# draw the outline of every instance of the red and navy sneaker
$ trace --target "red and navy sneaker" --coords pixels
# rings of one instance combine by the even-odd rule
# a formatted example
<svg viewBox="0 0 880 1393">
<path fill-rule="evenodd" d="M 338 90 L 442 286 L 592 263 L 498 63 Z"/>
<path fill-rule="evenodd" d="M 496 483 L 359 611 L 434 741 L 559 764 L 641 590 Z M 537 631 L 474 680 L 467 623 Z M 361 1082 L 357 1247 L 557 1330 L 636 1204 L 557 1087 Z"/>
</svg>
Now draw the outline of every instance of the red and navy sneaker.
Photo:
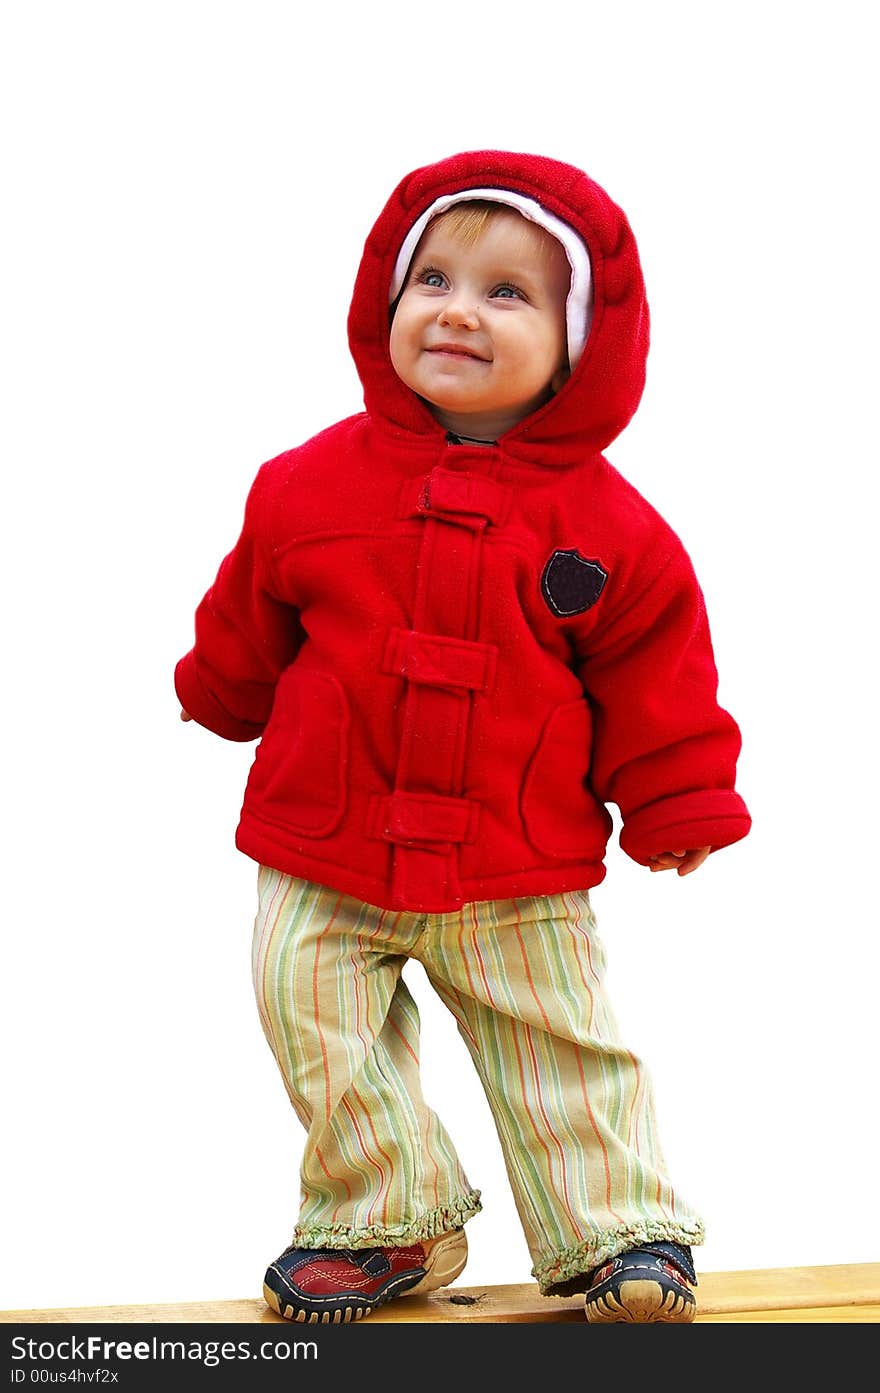
<svg viewBox="0 0 880 1393">
<path fill-rule="evenodd" d="M 285 1319 L 313 1323 L 346 1323 L 365 1316 L 398 1296 L 427 1293 L 452 1282 L 464 1268 L 467 1256 L 467 1241 L 461 1228 L 426 1241 L 404 1247 L 375 1247 L 361 1250 L 288 1248 L 267 1270 L 263 1287 L 264 1298 L 270 1307 Z"/>
<path fill-rule="evenodd" d="M 691 1288 L 697 1281 L 690 1248 L 674 1242 L 653 1242 L 616 1256 L 593 1271 L 585 1298 L 585 1318 L 592 1323 L 646 1323 L 653 1322 L 684 1323 L 693 1321 L 696 1313 L 696 1302 Z"/>
</svg>

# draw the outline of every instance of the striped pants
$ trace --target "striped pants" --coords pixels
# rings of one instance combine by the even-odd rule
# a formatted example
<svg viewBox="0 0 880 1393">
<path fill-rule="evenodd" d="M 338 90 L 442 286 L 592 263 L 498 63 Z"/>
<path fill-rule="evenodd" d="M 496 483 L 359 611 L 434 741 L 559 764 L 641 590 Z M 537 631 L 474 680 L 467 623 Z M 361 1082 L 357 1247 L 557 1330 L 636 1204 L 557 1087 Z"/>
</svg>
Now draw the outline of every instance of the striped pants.
<svg viewBox="0 0 880 1393">
<path fill-rule="evenodd" d="M 262 1026 L 280 1068 L 291 1103 L 307 1132 L 301 1168 L 301 1209 L 292 1240 L 296 1246 L 350 1248 L 405 1245 L 460 1227 L 481 1208 L 479 1193 L 470 1185 L 443 1124 L 422 1097 L 419 1075 L 419 1015 L 400 973 L 408 958 L 416 958 L 454 1017 L 481 1079 L 496 1125 L 519 1216 L 542 1293 L 563 1295 L 585 1288 L 587 1272 L 607 1258 L 649 1240 L 702 1241 L 702 1225 L 665 1176 L 656 1134 L 649 1080 L 641 1063 L 622 1043 L 603 988 L 604 956 L 586 891 L 474 903 L 448 914 L 383 910 L 331 889 L 261 866 L 253 951 L 254 980 Z"/>
</svg>

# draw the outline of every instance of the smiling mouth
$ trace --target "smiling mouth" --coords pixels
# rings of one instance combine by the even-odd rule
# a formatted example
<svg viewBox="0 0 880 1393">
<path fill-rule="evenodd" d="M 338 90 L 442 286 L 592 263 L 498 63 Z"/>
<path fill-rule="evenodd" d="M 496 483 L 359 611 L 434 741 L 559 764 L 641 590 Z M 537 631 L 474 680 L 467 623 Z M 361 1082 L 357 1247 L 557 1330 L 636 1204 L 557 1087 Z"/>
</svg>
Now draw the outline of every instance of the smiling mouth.
<svg viewBox="0 0 880 1393">
<path fill-rule="evenodd" d="M 476 353 L 463 347 L 452 345 L 440 345 L 428 348 L 426 351 L 432 354 L 451 358 L 468 359 L 479 362 L 483 362 L 488 361 Z"/>
</svg>

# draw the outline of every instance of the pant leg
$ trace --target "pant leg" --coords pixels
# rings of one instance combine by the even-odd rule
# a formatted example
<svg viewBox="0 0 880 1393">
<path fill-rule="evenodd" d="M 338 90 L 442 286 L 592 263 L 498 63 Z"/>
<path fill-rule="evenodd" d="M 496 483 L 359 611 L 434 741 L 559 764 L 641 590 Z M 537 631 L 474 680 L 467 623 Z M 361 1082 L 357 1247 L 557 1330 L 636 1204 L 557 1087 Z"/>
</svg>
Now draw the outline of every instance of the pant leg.
<svg viewBox="0 0 880 1393">
<path fill-rule="evenodd" d="M 480 1208 L 479 1195 L 469 1184 L 444 1127 L 423 1099 L 419 1076 L 419 1020 L 417 1008 L 401 976 L 407 950 L 421 933 L 421 915 L 398 915 L 369 906 L 339 892 L 261 867 L 253 952 L 253 974 L 262 1027 L 279 1065 L 291 1103 L 307 1132 L 301 1168 L 301 1207 L 292 1242 L 303 1247 L 400 1246 L 459 1227 Z"/>
<path fill-rule="evenodd" d="M 433 916 L 419 953 L 431 982 L 453 1012 L 487 1093 L 538 1283 L 545 1294 L 566 1294 L 586 1288 L 586 1273 L 607 1258 L 649 1240 L 702 1241 L 702 1224 L 667 1177 L 656 1131 L 651 1086 L 644 1064 L 622 1042 L 604 987 L 605 959 L 586 891 L 466 905 L 458 915 Z"/>
</svg>

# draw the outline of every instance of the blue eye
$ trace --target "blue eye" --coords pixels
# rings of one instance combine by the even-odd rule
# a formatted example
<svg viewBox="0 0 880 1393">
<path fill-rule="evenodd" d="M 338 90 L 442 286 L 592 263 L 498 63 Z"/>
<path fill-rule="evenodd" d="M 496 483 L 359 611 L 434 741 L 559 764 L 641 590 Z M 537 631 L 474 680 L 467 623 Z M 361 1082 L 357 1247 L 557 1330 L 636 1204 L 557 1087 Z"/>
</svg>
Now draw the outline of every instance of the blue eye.
<svg viewBox="0 0 880 1393">
<path fill-rule="evenodd" d="M 429 266 L 422 266 L 414 275 L 413 282 L 430 288 L 443 288 L 446 283 L 445 275 L 439 269 Z"/>
<path fill-rule="evenodd" d="M 516 286 L 506 283 L 499 286 L 493 291 L 493 295 L 500 298 L 522 298 L 522 293 Z"/>
</svg>

